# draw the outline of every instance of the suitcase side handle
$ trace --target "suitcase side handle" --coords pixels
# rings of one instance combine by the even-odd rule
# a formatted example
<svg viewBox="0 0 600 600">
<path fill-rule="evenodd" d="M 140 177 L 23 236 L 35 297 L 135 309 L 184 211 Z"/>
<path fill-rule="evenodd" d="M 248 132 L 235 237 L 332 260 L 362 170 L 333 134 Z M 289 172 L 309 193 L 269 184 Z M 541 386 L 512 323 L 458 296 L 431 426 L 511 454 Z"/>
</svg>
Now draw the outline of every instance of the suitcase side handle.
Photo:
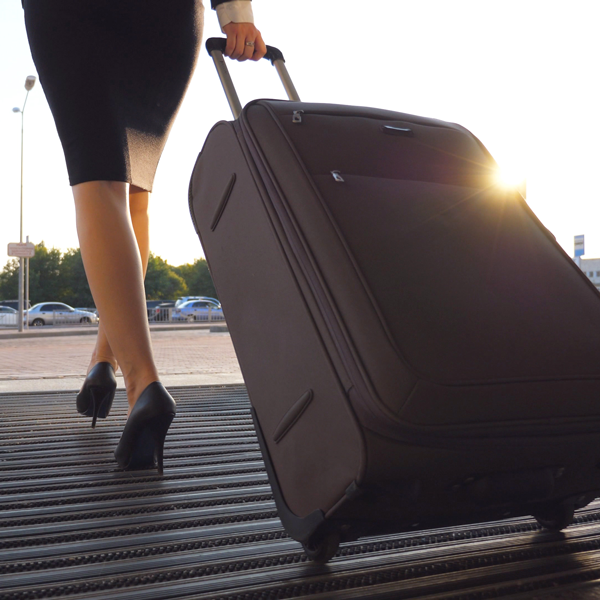
<svg viewBox="0 0 600 600">
<path fill-rule="evenodd" d="M 206 42 L 206 48 L 214 63 L 229 104 L 235 119 L 238 119 L 242 111 L 242 107 L 228 69 L 224 59 L 224 53 L 227 41 L 225 38 L 209 38 Z M 285 60 L 281 51 L 273 46 L 267 46 L 267 53 L 264 58 L 268 59 L 275 67 L 289 99 L 293 101 L 301 101 L 296 90 L 285 65 Z"/>
</svg>

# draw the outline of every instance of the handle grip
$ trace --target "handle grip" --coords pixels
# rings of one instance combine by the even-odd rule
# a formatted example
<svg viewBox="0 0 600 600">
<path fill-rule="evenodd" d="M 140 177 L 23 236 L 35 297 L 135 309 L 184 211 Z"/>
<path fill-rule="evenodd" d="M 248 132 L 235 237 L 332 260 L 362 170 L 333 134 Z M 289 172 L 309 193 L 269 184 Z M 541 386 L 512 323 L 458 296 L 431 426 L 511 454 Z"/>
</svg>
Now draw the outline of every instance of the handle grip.
<svg viewBox="0 0 600 600">
<path fill-rule="evenodd" d="M 212 52 L 216 50 L 224 54 L 226 49 L 227 41 L 225 38 L 209 38 L 206 42 L 206 48 L 210 56 L 212 56 Z M 274 66 L 276 59 L 285 62 L 283 54 L 278 48 L 267 45 L 267 53 L 263 58 L 270 60 Z"/>
<path fill-rule="evenodd" d="M 223 38 L 209 38 L 206 42 L 206 48 L 213 60 L 222 85 L 234 117 L 237 120 L 241 114 L 242 108 L 237 93 L 224 59 L 224 52 L 226 48 L 227 40 Z M 267 53 L 264 58 L 269 59 L 277 71 L 289 99 L 293 101 L 301 101 L 290 77 L 285 64 L 285 60 L 281 51 L 275 47 L 267 46 Z"/>
</svg>

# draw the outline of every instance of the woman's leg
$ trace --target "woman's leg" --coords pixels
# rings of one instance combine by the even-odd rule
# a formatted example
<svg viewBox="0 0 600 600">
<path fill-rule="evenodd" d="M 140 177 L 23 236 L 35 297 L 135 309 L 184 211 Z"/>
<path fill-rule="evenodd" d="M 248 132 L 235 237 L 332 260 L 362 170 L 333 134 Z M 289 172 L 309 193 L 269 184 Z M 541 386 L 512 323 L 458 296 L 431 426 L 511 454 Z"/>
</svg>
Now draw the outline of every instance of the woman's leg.
<svg viewBox="0 0 600 600">
<path fill-rule="evenodd" d="M 150 193 L 135 186 L 129 186 L 129 211 L 135 236 L 140 253 L 142 264 L 143 276 L 146 274 L 149 256 L 149 218 L 148 213 Z M 99 362 L 109 362 L 117 371 L 117 361 L 108 341 L 104 327 L 104 322 L 101 320 L 99 324 L 96 344 L 91 359 L 88 371 Z"/>
<path fill-rule="evenodd" d="M 76 210 L 77 228 L 83 260 L 90 288 L 100 315 L 104 334 L 124 376 L 128 399 L 131 408 L 145 387 L 159 379 L 153 358 L 147 316 L 143 281 L 144 271 L 141 253 L 147 257 L 147 235 L 141 231 L 137 239 L 132 222 L 143 223 L 144 219 L 136 209 L 134 218 L 130 213 L 127 194 L 127 184 L 120 182 L 95 181 L 79 184 L 73 187 Z M 133 207 L 148 205 L 143 193 L 133 201 Z M 138 243 L 143 244 L 145 239 L 145 247 L 140 250 Z"/>
<path fill-rule="evenodd" d="M 104 328 L 104 324 L 100 320 L 98 327 L 98 331 L 95 348 L 94 349 L 92 355 L 87 371 L 88 373 L 92 369 L 94 365 L 100 362 L 107 362 L 111 364 L 116 373 L 118 366 L 117 361 L 108 341 Z"/>
</svg>

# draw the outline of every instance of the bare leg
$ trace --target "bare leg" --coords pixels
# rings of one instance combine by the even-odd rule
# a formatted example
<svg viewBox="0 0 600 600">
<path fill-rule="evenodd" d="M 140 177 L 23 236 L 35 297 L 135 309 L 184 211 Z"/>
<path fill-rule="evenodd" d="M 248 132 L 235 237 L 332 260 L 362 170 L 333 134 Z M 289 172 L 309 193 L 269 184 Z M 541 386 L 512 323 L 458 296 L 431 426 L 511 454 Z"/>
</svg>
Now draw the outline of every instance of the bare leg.
<svg viewBox="0 0 600 600">
<path fill-rule="evenodd" d="M 129 204 L 131 220 L 140 254 L 143 268 L 144 278 L 146 273 L 149 257 L 150 248 L 149 247 L 149 219 L 148 212 L 150 193 L 134 186 L 129 186 Z"/>
<path fill-rule="evenodd" d="M 135 186 L 129 186 L 129 207 L 130 215 L 135 236 L 140 253 L 144 278 L 147 270 L 149 255 L 149 223 L 148 210 L 150 193 Z M 88 372 L 97 362 L 109 362 L 117 371 L 117 361 L 108 341 L 105 330 L 103 321 L 101 319 L 98 329 L 96 345 L 88 368 Z"/>
<path fill-rule="evenodd" d="M 117 361 L 111 348 L 105 333 L 103 320 L 99 322 L 96 344 L 87 370 L 88 374 L 93 366 L 99 362 L 107 362 L 111 364 L 116 373 L 118 366 Z"/>
<path fill-rule="evenodd" d="M 106 339 L 123 372 L 130 407 L 134 405 L 141 392 L 151 383 L 159 379 L 153 358 L 146 309 L 143 280 L 144 274 L 142 261 L 128 205 L 127 184 L 119 182 L 96 181 L 83 183 L 73 187 L 77 219 L 77 229 L 86 273 L 95 302 L 100 314 Z M 144 203 L 133 200 L 136 206 Z M 140 241 L 146 238 L 141 233 Z"/>
</svg>

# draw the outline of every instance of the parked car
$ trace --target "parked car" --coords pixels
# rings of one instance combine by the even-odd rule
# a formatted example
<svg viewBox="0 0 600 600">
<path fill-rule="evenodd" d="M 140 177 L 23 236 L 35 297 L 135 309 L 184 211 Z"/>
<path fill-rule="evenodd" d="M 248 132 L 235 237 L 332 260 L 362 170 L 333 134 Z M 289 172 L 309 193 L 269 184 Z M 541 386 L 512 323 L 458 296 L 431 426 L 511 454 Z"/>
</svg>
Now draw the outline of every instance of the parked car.
<svg viewBox="0 0 600 600">
<path fill-rule="evenodd" d="M 156 307 L 163 303 L 170 302 L 174 305 L 176 301 L 161 299 L 163 300 L 147 300 L 146 303 L 148 316 L 149 320 L 154 320 L 155 312 Z"/>
<path fill-rule="evenodd" d="M 216 308 L 221 308 L 221 303 L 217 299 L 209 297 L 201 296 L 187 296 L 185 297 L 179 297 L 175 303 L 175 307 L 179 307 L 183 304 L 192 300 L 205 301 L 209 302 Z"/>
<path fill-rule="evenodd" d="M 14 309 L 18 311 L 19 305 L 19 301 L 17 300 L 2 300 L 4 301 L 0 301 L 0 305 L 3 306 L 7 306 Z M 27 307 L 27 303 L 28 302 L 24 301 L 24 311 Z M 31 309 L 31 302 L 29 302 L 29 306 Z"/>
<path fill-rule="evenodd" d="M 0 325 L 17 325 L 18 311 L 8 306 L 0 305 Z"/>
<path fill-rule="evenodd" d="M 164 301 L 154 307 L 152 316 L 148 320 L 155 321 L 170 321 L 170 310 L 174 308 L 176 302 L 172 301 Z"/>
<path fill-rule="evenodd" d="M 173 308 L 172 313 L 172 321 L 205 321 L 212 320 L 224 320 L 223 312 L 221 307 L 216 307 L 212 301 L 208 300 L 191 300 L 183 303 L 178 307 Z"/>
<path fill-rule="evenodd" d="M 98 316 L 98 310 L 94 307 L 75 307 L 74 310 L 79 311 L 90 312 Z"/>
<path fill-rule="evenodd" d="M 63 303 L 53 302 L 47 302 L 45 303 L 38 303 L 29 310 L 29 324 L 33 326 L 37 326 L 67 324 L 79 323 L 86 324 L 98 324 L 98 318 L 96 314 L 92 312 L 79 310 L 73 308 Z"/>
</svg>

